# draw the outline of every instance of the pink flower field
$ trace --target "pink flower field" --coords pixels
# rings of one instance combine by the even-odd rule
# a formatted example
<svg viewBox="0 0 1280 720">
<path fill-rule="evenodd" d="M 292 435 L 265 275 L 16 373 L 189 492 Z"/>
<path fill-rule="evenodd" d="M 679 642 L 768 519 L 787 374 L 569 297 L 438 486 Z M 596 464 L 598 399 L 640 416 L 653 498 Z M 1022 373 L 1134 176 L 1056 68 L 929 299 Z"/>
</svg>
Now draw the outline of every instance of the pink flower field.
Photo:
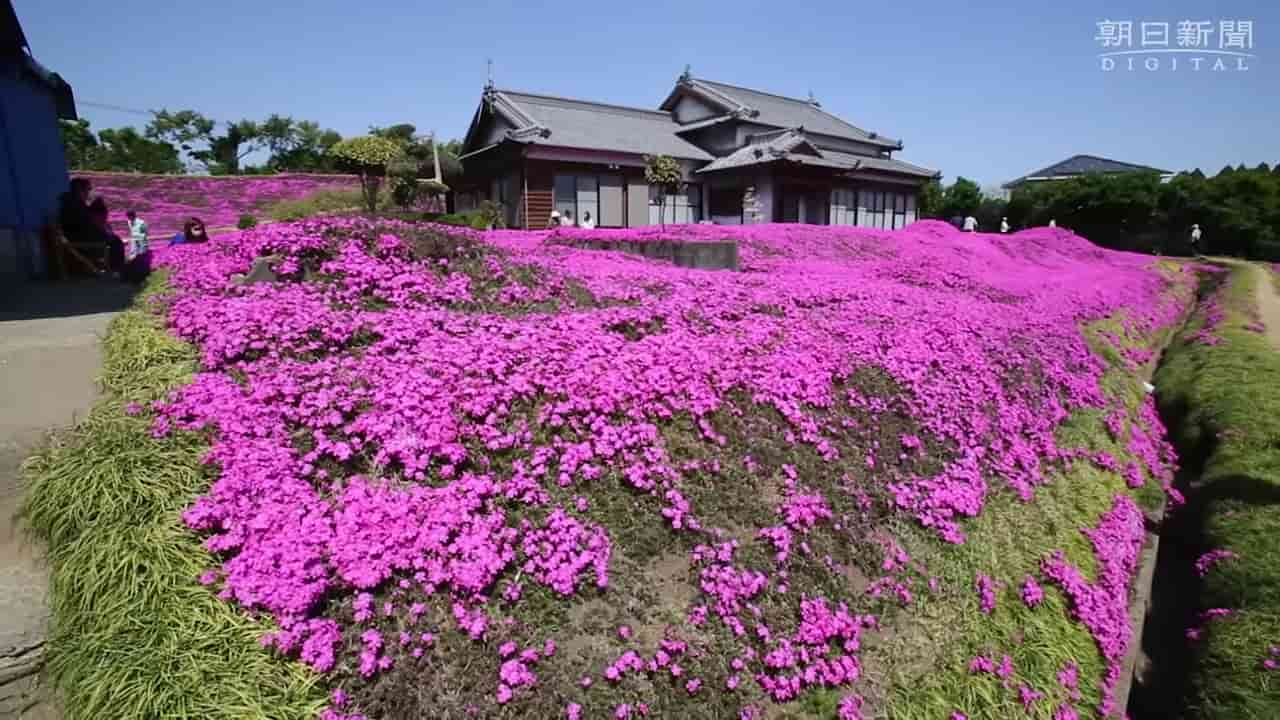
<svg viewBox="0 0 1280 720">
<path fill-rule="evenodd" d="M 1113 693 L 1132 642 L 1127 609 L 1144 537 L 1142 509 L 1169 486 L 1176 460 L 1150 398 L 1132 390 L 1160 335 L 1181 319 L 1193 278 L 1147 257 L 1103 250 L 1065 230 L 1044 228 L 1008 235 L 963 234 L 930 220 L 896 232 L 814 226 L 680 227 L 590 233 L 590 238 L 738 241 L 742 272 L 688 270 L 622 253 L 571 248 L 575 233 L 493 232 L 344 218 L 273 225 L 159 252 L 173 290 L 161 303 L 172 332 L 200 350 L 195 380 L 148 408 L 156 437 L 192 432 L 208 437 L 212 485 L 182 516 L 212 554 L 200 583 L 249 614 L 275 621 L 262 645 L 321 674 L 332 700 L 322 717 L 754 718 L 795 717 L 1082 717 L 1120 714 Z M 213 226 L 266 198 L 301 194 L 332 178 L 99 182 L 119 210 L 134 205 L 159 229 L 171 204 L 202 193 Z M 280 282 L 241 287 L 228 280 L 271 252 L 281 255 Z M 1061 658 L 1036 655 L 1046 625 L 1071 642 Z M 1068 430 L 1088 426 L 1093 445 Z"/>
<path fill-rule="evenodd" d="M 265 176 L 202 176 L 150 175 L 102 172 L 75 172 L 75 176 L 88 178 L 93 186 L 92 194 L 105 198 L 111 213 L 111 221 L 120 233 L 126 224 L 125 213 L 132 208 L 147 222 L 152 238 L 162 238 L 180 231 L 186 219 L 193 215 L 203 220 L 210 229 L 234 227 L 242 214 L 260 215 L 269 205 L 279 201 L 301 199 L 320 191 L 337 189 L 358 190 L 358 180 L 354 176 L 298 174 L 284 174 Z"/>
</svg>

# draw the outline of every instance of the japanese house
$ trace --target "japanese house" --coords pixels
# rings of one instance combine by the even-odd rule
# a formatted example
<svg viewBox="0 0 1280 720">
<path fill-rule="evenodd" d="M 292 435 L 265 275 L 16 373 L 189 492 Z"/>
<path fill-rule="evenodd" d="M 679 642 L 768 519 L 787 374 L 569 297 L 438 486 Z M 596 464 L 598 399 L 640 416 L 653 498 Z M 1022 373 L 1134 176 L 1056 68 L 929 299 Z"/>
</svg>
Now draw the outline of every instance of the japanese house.
<svg viewBox="0 0 1280 720">
<path fill-rule="evenodd" d="M 1130 173 L 1154 173 L 1161 176 L 1162 182 L 1174 177 L 1172 172 L 1152 167 L 1119 161 L 1093 155 L 1079 154 L 1006 183 L 1002 187 L 1006 190 L 1012 190 L 1022 185 L 1063 180 L 1090 174 L 1112 175 Z"/>
<path fill-rule="evenodd" d="M 853 125 L 823 110 L 816 99 L 801 100 L 693 77 L 687 71 L 655 110 L 486 87 L 467 133 L 461 157 L 465 180 L 455 190 L 460 210 L 486 199 L 502 204 L 509 227 L 545 229 L 553 209 L 579 220 L 588 212 L 599 227 L 631 227 L 658 224 L 661 206 L 667 223 L 711 222 L 721 224 L 784 222 L 900 228 L 916 219 L 919 188 L 940 173 L 894 157 L 904 143 Z M 644 181 L 645 155 L 668 155 L 678 160 L 685 177 L 682 191 L 659 204 L 658 191 Z"/>
</svg>

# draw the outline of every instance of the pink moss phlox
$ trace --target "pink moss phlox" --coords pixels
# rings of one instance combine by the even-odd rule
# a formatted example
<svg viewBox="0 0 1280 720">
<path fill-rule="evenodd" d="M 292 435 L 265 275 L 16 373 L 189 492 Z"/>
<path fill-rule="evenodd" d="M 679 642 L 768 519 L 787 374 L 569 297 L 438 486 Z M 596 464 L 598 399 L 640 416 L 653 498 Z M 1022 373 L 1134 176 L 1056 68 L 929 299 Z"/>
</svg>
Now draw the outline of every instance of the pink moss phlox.
<svg viewBox="0 0 1280 720">
<path fill-rule="evenodd" d="M 421 645 L 384 642 L 382 632 L 444 609 L 459 632 L 479 641 L 497 633 L 496 603 L 525 603 L 521 586 L 545 586 L 560 597 L 607 592 L 613 542 L 585 489 L 615 477 L 673 529 L 701 543 L 690 558 L 700 595 L 689 610 L 689 624 L 724 623 L 750 665 L 734 670 L 777 701 L 791 700 L 810 687 L 846 688 L 859 677 L 859 633 L 874 622 L 831 600 L 789 592 L 788 563 L 822 563 L 813 535 L 858 519 L 838 517 L 818 482 L 792 468 L 785 476 L 775 526 L 751 529 L 750 540 L 772 548 L 778 566 L 760 570 L 734 559 L 736 543 L 706 539 L 691 477 L 721 472 L 712 462 L 696 468 L 672 459 L 664 432 L 674 418 L 686 418 L 710 447 L 726 441 L 719 419 L 750 402 L 782 417 L 784 440 L 809 447 L 836 473 L 837 461 L 867 463 L 887 487 L 892 507 L 951 542 L 963 542 L 962 521 L 981 514 L 992 493 L 1008 489 L 1029 502 L 1069 452 L 1055 441 L 1056 429 L 1078 408 L 1107 409 L 1102 360 L 1090 351 L 1079 325 L 1126 310 L 1136 336 L 1174 323 L 1180 310 L 1147 258 L 1102 250 L 1065 231 L 1034 230 L 1005 236 L 964 236 L 929 220 L 900 232 L 789 226 L 644 228 L 598 233 L 631 241 L 737 239 L 745 273 L 713 273 L 567 246 L 543 233 L 428 228 L 473 244 L 480 258 L 418 261 L 406 239 L 426 226 L 338 217 L 263 227 L 157 253 L 175 291 L 163 304 L 172 333 L 198 347 L 200 367 L 191 383 L 151 406 L 156 437 L 196 431 L 209 439 L 213 483 L 182 515 L 220 562 L 211 580 L 221 597 L 276 621 L 281 629 L 269 643 L 323 671 L 341 662 L 369 674 L 385 671 Z M 876 454 L 839 457 L 847 429 L 826 420 L 841 405 L 869 414 L 902 413 L 914 426 Z M 536 658 L 504 657 L 493 697 L 507 703 L 532 684 Z M 1103 645 L 1113 642 L 1085 600 L 1111 592 L 1111 579 L 1089 591 L 1057 568 L 1077 611 Z M 910 558 L 886 548 L 884 588 L 911 602 Z M 238 287 L 228 280 L 268 253 L 279 255 L 277 283 Z M 1160 478 L 1172 465 L 1165 449 L 1133 429 L 1143 471 Z M 848 381 L 866 368 L 882 374 L 902 392 L 894 401 L 868 395 Z M 765 600 L 797 609 L 802 622 L 788 633 L 758 617 Z M 926 448 L 946 447 L 946 461 L 926 471 L 915 468 Z M 671 649 L 661 671 L 677 675 Z M 1160 437 L 1154 416 L 1140 432 Z M 639 672 L 630 658 L 616 671 Z"/>
<path fill-rule="evenodd" d="M 1224 560 L 1240 558 L 1238 554 L 1232 551 L 1224 549 L 1215 549 L 1202 554 L 1196 559 L 1194 564 L 1197 574 L 1201 577 L 1205 577 L 1216 564 Z"/>
<path fill-rule="evenodd" d="M 1089 582 L 1077 568 L 1067 563 L 1062 553 L 1058 552 L 1042 562 L 1041 570 L 1045 577 L 1060 587 L 1071 602 L 1073 615 L 1089 629 L 1107 664 L 1107 672 L 1102 684 L 1103 692 L 1102 715 L 1109 715 L 1114 708 L 1113 692 L 1120 675 L 1120 666 L 1131 639 L 1132 630 L 1128 620 L 1128 595 L 1145 536 L 1143 514 L 1129 495 L 1116 495 L 1111 508 L 1100 519 L 1096 528 L 1081 531 L 1091 540 L 1097 560 L 1098 572 L 1097 582 Z"/>
</svg>

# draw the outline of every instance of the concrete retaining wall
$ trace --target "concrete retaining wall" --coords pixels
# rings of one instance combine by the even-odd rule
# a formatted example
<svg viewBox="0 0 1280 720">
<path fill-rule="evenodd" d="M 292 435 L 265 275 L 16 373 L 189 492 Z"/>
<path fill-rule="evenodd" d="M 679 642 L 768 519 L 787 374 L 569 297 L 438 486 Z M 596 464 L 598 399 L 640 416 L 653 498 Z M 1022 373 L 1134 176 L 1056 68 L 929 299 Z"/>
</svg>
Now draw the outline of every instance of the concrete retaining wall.
<svg viewBox="0 0 1280 720">
<path fill-rule="evenodd" d="M 647 242 L 602 240 L 576 240 L 570 243 L 574 247 L 586 249 L 618 251 L 669 262 L 677 266 L 696 269 L 719 270 L 725 269 L 736 271 L 740 269 L 737 243 L 733 241 L 697 241 L 685 242 L 653 241 Z"/>
</svg>

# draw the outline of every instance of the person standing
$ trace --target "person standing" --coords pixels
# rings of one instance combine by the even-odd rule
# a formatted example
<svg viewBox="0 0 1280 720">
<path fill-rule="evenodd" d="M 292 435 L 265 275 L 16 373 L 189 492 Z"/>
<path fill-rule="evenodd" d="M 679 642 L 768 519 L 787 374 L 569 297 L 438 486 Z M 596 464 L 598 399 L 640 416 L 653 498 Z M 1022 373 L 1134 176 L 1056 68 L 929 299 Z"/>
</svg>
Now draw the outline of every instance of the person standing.
<svg viewBox="0 0 1280 720">
<path fill-rule="evenodd" d="M 595 229 L 595 221 L 593 220 L 590 211 L 585 211 L 580 222 L 580 227 L 583 229 Z"/>
<path fill-rule="evenodd" d="M 1007 217 L 1002 217 L 1000 224 L 1000 233 L 1009 233 L 1010 227 L 1007 221 Z"/>
<path fill-rule="evenodd" d="M 962 228 L 964 232 L 976 232 L 978 227 L 977 219 L 971 215 L 965 217 Z"/>
<path fill-rule="evenodd" d="M 148 233 L 148 228 L 146 222 L 138 216 L 134 210 L 130 210 L 125 214 L 128 221 L 130 236 L 129 258 L 131 259 L 147 252 L 149 244 Z"/>
<path fill-rule="evenodd" d="M 1202 254 L 1201 245 L 1202 232 L 1198 224 L 1193 224 L 1190 233 L 1190 247 L 1193 255 L 1198 256 Z"/>
</svg>

